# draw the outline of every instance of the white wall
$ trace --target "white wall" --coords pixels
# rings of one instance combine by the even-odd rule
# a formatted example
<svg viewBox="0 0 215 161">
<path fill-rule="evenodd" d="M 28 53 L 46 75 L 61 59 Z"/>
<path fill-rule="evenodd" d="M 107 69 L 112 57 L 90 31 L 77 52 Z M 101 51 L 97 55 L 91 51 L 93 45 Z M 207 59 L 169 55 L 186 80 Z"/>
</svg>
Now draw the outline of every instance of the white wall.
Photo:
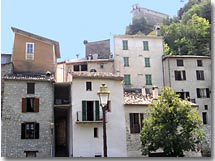
<svg viewBox="0 0 215 161">
<path fill-rule="evenodd" d="M 115 55 L 114 53 L 115 67 L 115 72 L 121 76 L 124 76 L 124 74 L 130 74 L 131 76 L 131 87 L 137 88 L 141 88 L 146 84 L 145 79 L 145 74 L 151 74 L 152 76 L 152 85 L 157 85 L 159 88 L 163 86 L 162 60 L 163 50 L 163 42 L 162 37 L 153 36 L 135 35 L 118 35 L 114 37 L 114 47 Z M 122 40 L 128 40 L 128 50 L 122 50 Z M 143 41 L 148 41 L 149 47 L 149 51 L 144 51 L 143 48 Z M 124 64 L 123 57 L 129 57 L 129 67 L 124 67 Z M 145 67 L 145 57 L 149 57 L 150 59 L 150 63 L 151 67 Z M 151 88 L 152 86 L 147 84 L 146 88 Z"/>
<path fill-rule="evenodd" d="M 111 112 L 107 112 L 107 141 L 108 157 L 127 157 L 126 142 L 126 131 L 125 116 L 123 104 L 123 89 L 121 81 L 100 79 L 82 79 L 74 78 L 72 84 L 72 118 L 71 123 L 73 127 L 73 157 L 93 157 L 99 154 L 103 156 L 103 138 L 102 123 L 80 124 L 76 123 L 76 111 L 82 111 L 82 100 L 99 100 L 97 93 L 99 89 L 99 87 L 103 82 L 106 83 L 111 93 L 110 95 L 111 107 Z M 92 91 L 86 91 L 86 81 L 92 81 Z M 93 131 L 96 126 L 98 129 L 98 133 L 99 137 L 94 139 Z"/>
</svg>

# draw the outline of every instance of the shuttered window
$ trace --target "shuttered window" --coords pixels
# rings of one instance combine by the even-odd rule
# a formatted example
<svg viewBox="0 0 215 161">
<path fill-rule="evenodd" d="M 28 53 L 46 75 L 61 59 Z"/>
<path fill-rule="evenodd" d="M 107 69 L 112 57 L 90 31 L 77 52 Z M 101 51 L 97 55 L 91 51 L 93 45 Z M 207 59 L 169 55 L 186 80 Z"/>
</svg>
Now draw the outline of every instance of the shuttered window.
<svg viewBox="0 0 215 161">
<path fill-rule="evenodd" d="M 39 123 L 33 122 L 28 122 L 26 123 L 22 123 L 21 126 L 21 139 L 39 139 Z"/>
<path fill-rule="evenodd" d="M 87 113 L 86 108 L 86 101 L 82 101 L 82 120 L 84 121 L 88 120 L 86 118 L 87 114 L 86 116 Z"/>
<path fill-rule="evenodd" d="M 210 93 L 209 88 L 197 88 L 196 90 L 197 94 L 197 98 L 209 98 L 210 97 Z"/>
<path fill-rule="evenodd" d="M 82 121 L 99 121 L 100 119 L 100 106 L 99 101 L 82 101 Z"/>
<path fill-rule="evenodd" d="M 99 109 L 99 101 L 95 101 L 95 110 L 96 118 L 95 116 L 97 122 L 99 119 L 100 110 Z"/>
<path fill-rule="evenodd" d="M 152 76 L 150 74 L 146 74 L 145 77 L 146 81 L 146 85 L 152 85 Z"/>
<path fill-rule="evenodd" d="M 143 113 L 131 113 L 129 114 L 130 126 L 130 133 L 140 133 L 141 130 L 143 125 L 142 122 L 144 118 L 144 117 Z"/>
<path fill-rule="evenodd" d="M 39 112 L 39 98 L 22 98 L 22 111 L 23 113 L 28 112 Z"/>
<path fill-rule="evenodd" d="M 148 51 L 149 49 L 148 41 L 143 41 L 143 49 L 144 51 Z"/>
<path fill-rule="evenodd" d="M 125 74 L 124 77 L 124 84 L 127 85 L 131 85 L 131 81 L 130 74 Z"/>
<path fill-rule="evenodd" d="M 128 50 L 128 40 L 122 40 L 123 46 L 123 50 Z"/>
</svg>

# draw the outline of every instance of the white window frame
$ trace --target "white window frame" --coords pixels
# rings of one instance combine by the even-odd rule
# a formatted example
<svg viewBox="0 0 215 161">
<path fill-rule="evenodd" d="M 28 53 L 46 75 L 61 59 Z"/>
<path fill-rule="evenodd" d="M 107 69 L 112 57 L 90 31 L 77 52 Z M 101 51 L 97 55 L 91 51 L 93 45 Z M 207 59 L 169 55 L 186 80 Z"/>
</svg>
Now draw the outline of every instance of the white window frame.
<svg viewBox="0 0 215 161">
<path fill-rule="evenodd" d="M 26 54 L 26 60 L 34 60 L 34 43 L 32 42 L 26 42 L 26 46 L 25 50 Z M 32 46 L 31 52 L 30 53 L 28 49 L 29 45 L 33 45 Z"/>
</svg>

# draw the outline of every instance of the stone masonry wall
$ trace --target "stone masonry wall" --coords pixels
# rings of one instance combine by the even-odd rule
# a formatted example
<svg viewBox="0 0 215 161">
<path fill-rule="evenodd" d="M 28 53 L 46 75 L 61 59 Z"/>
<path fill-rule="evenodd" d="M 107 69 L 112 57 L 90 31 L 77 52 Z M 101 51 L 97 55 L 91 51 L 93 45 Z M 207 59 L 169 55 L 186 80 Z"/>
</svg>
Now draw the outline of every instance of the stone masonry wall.
<svg viewBox="0 0 215 161">
<path fill-rule="evenodd" d="M 51 157 L 53 152 L 52 147 L 53 142 L 52 137 L 50 123 L 53 122 L 53 90 L 51 82 L 35 82 L 35 94 L 27 94 L 27 85 L 26 81 L 14 81 L 6 80 L 4 90 L 4 104 L 2 118 L 2 152 L 2 156 L 4 157 L 19 158 L 26 157 L 26 153 L 23 151 L 37 151 L 37 157 Z M 21 139 L 21 122 L 38 122 L 40 125 L 39 130 L 40 128 L 39 139 Z M 37 113 L 30 112 L 22 113 L 22 97 L 39 97 L 39 112 Z"/>
</svg>

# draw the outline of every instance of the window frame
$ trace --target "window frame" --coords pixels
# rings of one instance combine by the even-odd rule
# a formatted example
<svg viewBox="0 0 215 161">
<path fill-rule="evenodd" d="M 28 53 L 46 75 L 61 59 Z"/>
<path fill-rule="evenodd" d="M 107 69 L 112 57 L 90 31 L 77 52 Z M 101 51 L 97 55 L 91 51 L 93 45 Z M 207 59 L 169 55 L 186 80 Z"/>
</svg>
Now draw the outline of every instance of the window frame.
<svg viewBox="0 0 215 161">
<path fill-rule="evenodd" d="M 197 61 L 197 67 L 202 67 L 203 65 L 203 61 L 199 59 Z"/>
<path fill-rule="evenodd" d="M 21 139 L 39 139 L 40 127 L 39 123 L 35 122 L 23 122 L 25 123 L 21 123 Z M 30 131 L 28 128 L 27 130 L 28 126 L 27 128 L 28 125 L 30 129 L 31 127 Z M 33 124 L 33 130 L 32 128 L 31 124 L 32 126 Z M 33 134 L 28 134 L 28 133 L 32 133 Z M 28 136 L 29 135 L 31 136 Z"/>
<path fill-rule="evenodd" d="M 199 80 L 205 80 L 204 75 L 204 71 L 202 70 L 196 70 L 196 79 Z"/>
<path fill-rule="evenodd" d="M 144 58 L 145 62 L 145 67 L 151 67 L 150 60 L 150 58 L 148 57 L 146 57 Z"/>
<path fill-rule="evenodd" d="M 25 49 L 26 54 L 34 54 L 34 43 L 32 42 L 26 42 L 26 51 Z M 29 45 L 32 45 L 31 49 L 30 47 L 29 49 Z M 30 51 L 30 52 L 29 53 L 29 51 Z"/>
<path fill-rule="evenodd" d="M 146 85 L 152 85 L 152 75 L 150 74 L 145 74 L 145 77 Z"/>
<path fill-rule="evenodd" d="M 196 88 L 197 98 L 210 98 L 210 93 L 209 88 Z"/>
<path fill-rule="evenodd" d="M 87 81 L 86 84 L 86 91 L 92 91 L 92 82 L 91 81 Z"/>
<path fill-rule="evenodd" d="M 175 81 L 185 81 L 186 79 L 186 71 L 184 70 L 176 70 L 174 71 Z"/>
<path fill-rule="evenodd" d="M 123 57 L 124 65 L 124 67 L 129 67 L 129 57 Z"/>
<path fill-rule="evenodd" d="M 28 82 L 27 85 L 27 94 L 35 94 L 35 83 L 32 82 Z"/>
<path fill-rule="evenodd" d="M 38 113 L 39 111 L 40 106 L 39 103 L 39 98 L 35 97 L 25 97 L 27 98 L 22 98 L 22 106 L 21 104 L 22 108 L 22 113 L 30 113 L 28 112 Z M 30 102 L 27 102 L 31 100 L 33 100 L 33 104 L 31 103 L 29 104 L 32 104 L 33 108 L 32 112 L 30 109 L 32 107 L 28 107 L 29 103 Z"/>
<path fill-rule="evenodd" d="M 131 85 L 131 75 L 129 74 L 124 74 L 124 85 Z"/>
<path fill-rule="evenodd" d="M 133 134 L 139 134 L 143 126 L 144 114 L 145 113 L 129 113 L 129 117 L 130 129 L 130 133 Z"/>
<path fill-rule="evenodd" d="M 184 66 L 184 60 L 182 59 L 177 59 L 176 62 L 177 66 L 180 67 Z"/>
<path fill-rule="evenodd" d="M 145 51 L 149 51 L 149 42 L 147 41 L 143 41 L 143 50 Z"/>
<path fill-rule="evenodd" d="M 122 47 L 123 50 L 128 50 L 128 40 L 122 40 L 123 49 Z"/>
</svg>

